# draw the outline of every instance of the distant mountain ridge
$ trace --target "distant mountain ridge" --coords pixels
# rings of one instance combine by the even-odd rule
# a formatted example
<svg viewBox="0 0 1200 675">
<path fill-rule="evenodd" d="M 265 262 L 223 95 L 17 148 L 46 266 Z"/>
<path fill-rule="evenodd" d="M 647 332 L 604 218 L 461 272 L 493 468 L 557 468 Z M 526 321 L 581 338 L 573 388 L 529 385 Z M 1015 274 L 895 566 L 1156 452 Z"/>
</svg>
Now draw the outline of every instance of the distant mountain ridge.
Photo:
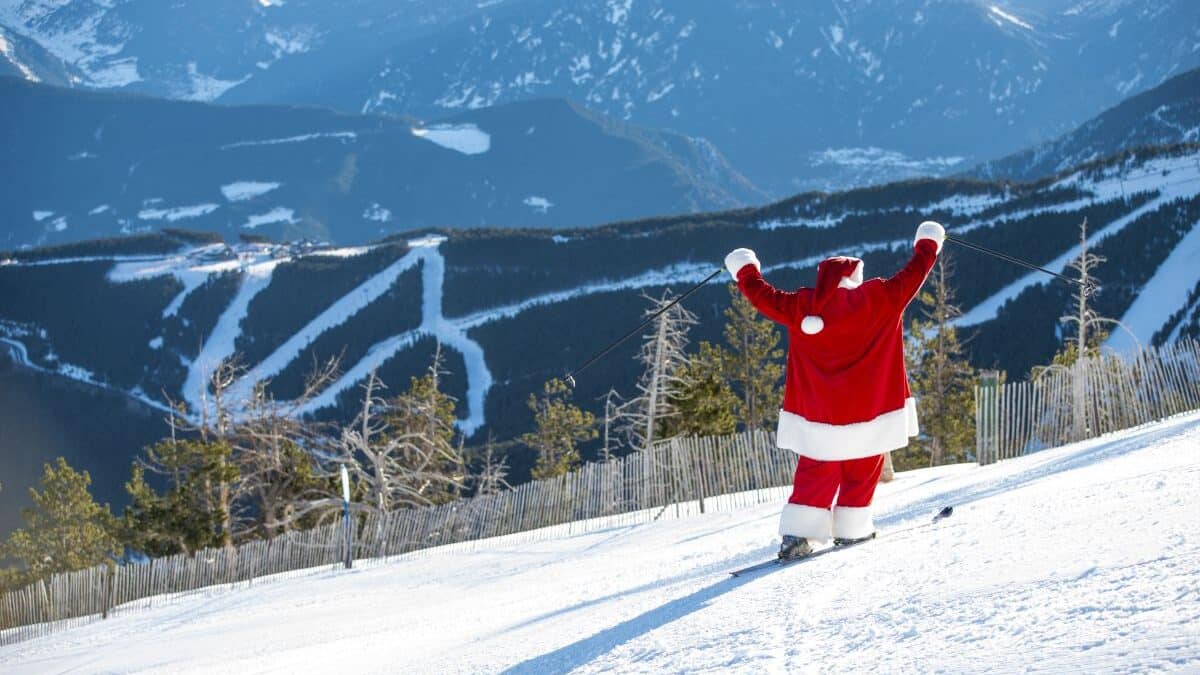
<svg viewBox="0 0 1200 675">
<path fill-rule="evenodd" d="M 180 226 L 215 230 L 235 239 L 239 231 L 286 239 L 304 238 L 361 244 L 395 232 L 427 227 L 512 226 L 569 227 L 671 213 L 686 213 L 734 207 L 762 201 L 766 196 L 736 171 L 711 144 L 682 135 L 639 128 L 557 100 L 529 101 L 459 114 L 434 122 L 385 115 L 355 115 L 295 106 L 221 106 L 55 88 L 11 78 L 0 78 L 0 144 L 0 170 L 7 178 L 0 190 L 0 248 L 51 244 Z"/>
<path fill-rule="evenodd" d="M 1128 148 L 1200 141 L 1200 69 L 1194 69 L 1170 79 L 1156 87 L 1126 100 L 1086 122 L 1072 132 L 1010 156 L 981 164 L 965 174 L 986 179 L 1007 179 L 1027 181 L 1054 174 L 1086 162 L 1110 156 Z"/>
<path fill-rule="evenodd" d="M 0 25 L 71 66 L 70 82 L 101 88 L 120 88 L 175 98 L 231 102 L 318 104 L 351 112 L 383 112 L 439 118 L 449 113 L 533 98 L 569 98 L 618 119 L 710 140 L 752 181 L 776 195 L 951 173 L 1065 133 L 1104 108 L 1200 64 L 1200 17 L 1192 0 L 1065 1 L 893 0 L 816 3 L 670 3 L 663 0 L 501 0 L 493 3 L 464 0 L 309 0 L 221 2 L 138 0 L 0 1 Z M 23 64 L 37 74 L 38 62 Z"/>
</svg>

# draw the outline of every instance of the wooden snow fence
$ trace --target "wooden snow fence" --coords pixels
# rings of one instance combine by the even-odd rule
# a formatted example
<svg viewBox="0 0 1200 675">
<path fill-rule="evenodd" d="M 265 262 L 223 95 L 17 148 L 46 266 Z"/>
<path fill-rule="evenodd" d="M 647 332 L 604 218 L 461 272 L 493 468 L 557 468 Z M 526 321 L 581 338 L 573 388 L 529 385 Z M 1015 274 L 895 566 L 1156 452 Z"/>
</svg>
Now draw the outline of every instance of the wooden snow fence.
<svg viewBox="0 0 1200 675">
<path fill-rule="evenodd" d="M 511 534 L 528 541 L 710 511 L 721 511 L 784 498 L 785 491 L 764 489 L 790 485 L 797 458 L 792 452 L 776 449 L 772 432 L 757 432 L 705 438 L 674 438 L 656 444 L 652 449 L 602 463 L 590 463 L 567 475 L 523 484 L 512 490 L 425 508 L 362 515 L 353 519 L 353 554 L 356 559 L 384 558 L 450 544 L 486 547 L 479 540 Z M 54 576 L 0 595 L 0 645 L 18 642 L 126 612 L 171 602 L 171 595 L 231 584 L 250 584 L 269 575 L 278 578 L 325 566 L 335 570 L 344 560 L 345 534 L 341 518 L 336 523 L 225 548 L 153 559 L 144 564 L 104 565 Z"/>
<path fill-rule="evenodd" d="M 1200 408 L 1200 342 L 1187 340 L 1156 348 L 1148 348 L 1127 356 L 1111 353 L 1079 360 L 1071 367 L 1050 369 L 1025 382 L 1000 384 L 997 376 L 985 377 L 976 388 L 976 445 L 979 464 L 986 464 L 1140 425 Z"/>
</svg>

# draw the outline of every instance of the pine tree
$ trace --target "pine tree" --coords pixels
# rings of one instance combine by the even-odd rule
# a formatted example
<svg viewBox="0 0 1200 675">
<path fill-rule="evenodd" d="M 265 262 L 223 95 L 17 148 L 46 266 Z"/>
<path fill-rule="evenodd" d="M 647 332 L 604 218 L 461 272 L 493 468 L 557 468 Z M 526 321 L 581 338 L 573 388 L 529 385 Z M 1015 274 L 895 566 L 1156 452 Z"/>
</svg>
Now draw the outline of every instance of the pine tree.
<svg viewBox="0 0 1200 675">
<path fill-rule="evenodd" d="M 740 403 L 726 379 L 728 352 L 705 341 L 700 343 L 698 352 L 690 356 L 682 374 L 684 385 L 673 397 L 671 403 L 677 414 L 668 420 L 665 435 L 709 436 L 730 434 L 736 431 L 737 419 L 735 412 Z"/>
<path fill-rule="evenodd" d="M 728 353 L 725 359 L 725 377 L 732 385 L 739 398 L 737 413 L 746 430 L 759 430 L 772 427 L 776 423 L 782 398 L 781 382 L 783 375 L 783 351 L 779 346 L 781 334 L 772 322 L 762 317 L 749 301 L 741 294 L 736 285 L 730 284 L 729 289 L 733 300 L 724 313 L 727 320 L 724 332 Z"/>
<path fill-rule="evenodd" d="M 918 295 L 919 316 L 911 321 L 906 353 L 913 392 L 916 397 L 922 435 L 904 450 L 895 452 L 894 461 L 902 469 L 964 461 L 974 441 L 974 372 L 966 358 L 953 321 L 961 312 L 955 304 L 950 280 L 953 274 L 952 260 L 943 252 L 931 276 L 929 286 Z"/>
<path fill-rule="evenodd" d="M 537 461 L 532 473 L 533 479 L 545 479 L 565 474 L 578 467 L 582 462 L 578 444 L 597 437 L 595 416 L 591 413 L 583 411 L 569 402 L 570 390 L 566 383 L 557 378 L 545 382 L 542 398 L 530 396 L 528 404 L 535 416 L 536 430 L 522 436 L 522 441 L 537 454 Z"/>
<path fill-rule="evenodd" d="M 429 504 L 447 503 L 460 497 L 467 481 L 466 463 L 456 442 L 456 399 L 441 390 L 441 379 L 446 373 L 442 365 L 441 344 L 436 349 L 432 363 L 424 376 L 411 379 L 408 391 L 390 401 L 390 410 L 385 419 L 390 430 L 384 436 L 399 442 L 401 462 L 410 495 Z"/>
<path fill-rule="evenodd" d="M 53 574 L 86 568 L 114 559 L 122 552 L 117 536 L 117 523 L 107 506 L 96 503 L 89 490 L 91 479 L 87 471 L 79 472 L 70 467 L 64 458 L 59 457 L 53 465 L 46 464 L 40 481 L 41 491 L 29 488 L 34 507 L 22 510 L 23 526 L 12 533 L 6 543 L 0 547 L 0 558 L 10 558 L 18 562 L 22 569 L 9 571 L 4 582 L 13 585 L 27 582 Z"/>
<path fill-rule="evenodd" d="M 131 546 L 150 555 L 161 556 L 183 552 L 189 554 L 201 549 L 226 545 L 232 535 L 224 529 L 232 520 L 222 499 L 220 486 L 227 486 L 238 478 L 238 469 L 229 462 L 233 450 L 227 442 L 213 440 L 169 438 L 145 449 L 143 455 L 132 467 L 130 481 L 125 484 L 130 501 L 123 518 L 124 533 Z M 167 484 L 162 491 L 155 490 L 146 479 L 147 471 L 162 478 Z"/>
</svg>

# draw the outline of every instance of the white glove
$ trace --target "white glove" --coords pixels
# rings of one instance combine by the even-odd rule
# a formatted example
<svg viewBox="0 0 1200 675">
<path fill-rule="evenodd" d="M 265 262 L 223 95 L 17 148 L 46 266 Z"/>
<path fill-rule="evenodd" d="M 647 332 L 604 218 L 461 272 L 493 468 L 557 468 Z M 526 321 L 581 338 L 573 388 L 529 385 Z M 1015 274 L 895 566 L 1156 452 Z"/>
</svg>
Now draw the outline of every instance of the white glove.
<svg viewBox="0 0 1200 675">
<path fill-rule="evenodd" d="M 725 265 L 736 283 L 738 272 L 745 266 L 751 264 L 761 270 L 761 266 L 753 250 L 745 248 L 738 248 L 729 253 L 725 259 Z"/>
<path fill-rule="evenodd" d="M 940 253 L 945 237 L 945 231 L 942 225 L 933 221 L 926 221 L 921 223 L 917 229 L 914 241 L 914 247 L 916 242 L 925 239 L 931 240 L 935 242 L 937 246 L 937 252 Z"/>
</svg>

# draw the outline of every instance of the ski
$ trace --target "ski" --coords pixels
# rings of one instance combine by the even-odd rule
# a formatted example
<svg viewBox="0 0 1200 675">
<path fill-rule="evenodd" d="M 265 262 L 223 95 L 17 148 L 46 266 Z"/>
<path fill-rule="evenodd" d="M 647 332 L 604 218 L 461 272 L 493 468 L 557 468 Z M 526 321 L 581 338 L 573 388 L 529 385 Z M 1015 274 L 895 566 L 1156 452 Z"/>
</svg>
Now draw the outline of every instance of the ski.
<svg viewBox="0 0 1200 675">
<path fill-rule="evenodd" d="M 741 569 L 729 572 L 732 577 L 737 577 L 763 570 L 786 567 L 793 564 L 811 560 L 836 551 L 849 549 L 856 547 L 883 536 L 892 536 L 930 526 L 952 515 L 954 506 L 946 506 L 935 515 L 932 520 L 926 523 L 884 534 L 877 534 L 868 539 L 844 545 L 827 547 L 801 557 L 785 560 L 777 558 L 766 561 Z"/>
</svg>

